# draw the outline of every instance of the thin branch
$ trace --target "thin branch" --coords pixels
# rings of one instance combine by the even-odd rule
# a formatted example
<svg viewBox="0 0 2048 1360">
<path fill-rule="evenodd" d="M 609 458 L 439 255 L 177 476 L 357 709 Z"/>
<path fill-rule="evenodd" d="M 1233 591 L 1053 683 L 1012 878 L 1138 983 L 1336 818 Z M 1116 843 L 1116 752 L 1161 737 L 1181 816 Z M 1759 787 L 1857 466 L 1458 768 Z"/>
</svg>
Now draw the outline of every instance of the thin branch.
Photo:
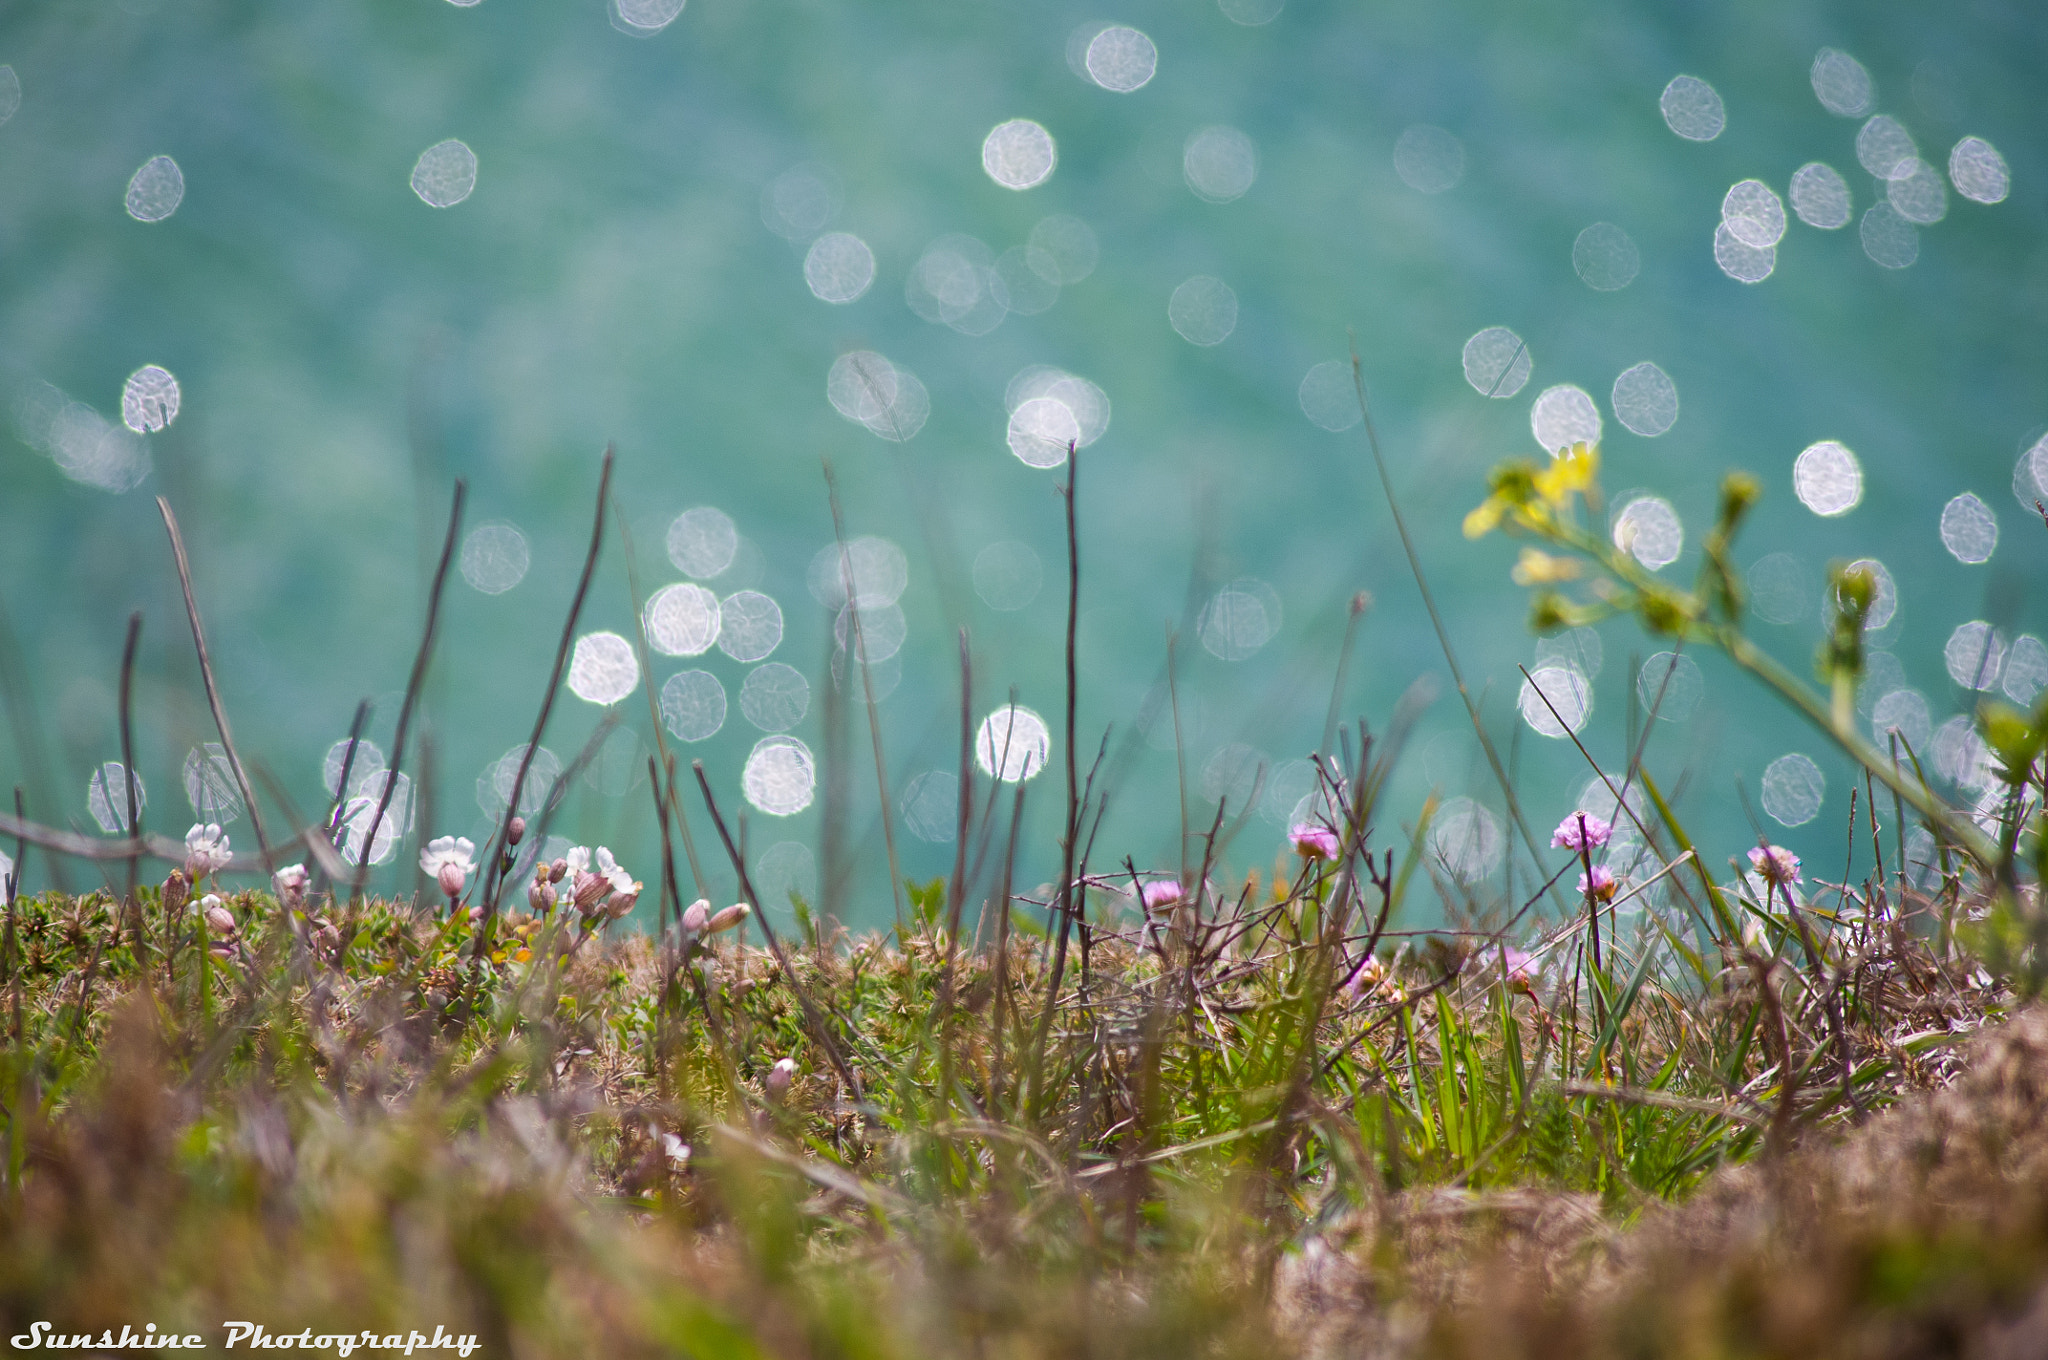
<svg viewBox="0 0 2048 1360">
<path fill-rule="evenodd" d="M 508 841 L 510 821 L 520 806 L 524 785 L 561 685 L 581 611 L 588 594 L 602 546 L 605 515 L 614 463 L 614 448 L 608 445 L 603 456 L 590 546 L 575 595 L 559 640 L 556 656 L 531 736 L 525 747 L 486 863 L 487 885 L 481 897 L 487 920 L 494 918 L 502 889 L 502 859 Z M 477 937 L 477 957 L 483 957 L 490 931 L 480 930 Z"/>
<path fill-rule="evenodd" d="M 439 612 L 448 571 L 453 560 L 466 498 L 466 482 L 458 478 L 454 484 L 450 514 L 440 557 L 431 585 L 424 628 L 394 732 L 393 750 L 382 783 L 382 790 L 376 811 L 363 834 L 361 848 L 351 886 L 352 904 L 360 895 L 379 831 L 395 795 L 412 715 L 425 679 L 438 629 Z M 394 827 L 393 841 L 402 840 L 402 831 Z"/>
<path fill-rule="evenodd" d="M 235 747 L 226 715 L 222 706 L 192 585 L 189 561 L 177 520 L 166 498 L 158 496 L 157 503 L 171 543 L 206 693 L 226 755 L 251 822 L 266 873 L 274 869 L 275 861 L 267 840 L 253 792 Z"/>
</svg>

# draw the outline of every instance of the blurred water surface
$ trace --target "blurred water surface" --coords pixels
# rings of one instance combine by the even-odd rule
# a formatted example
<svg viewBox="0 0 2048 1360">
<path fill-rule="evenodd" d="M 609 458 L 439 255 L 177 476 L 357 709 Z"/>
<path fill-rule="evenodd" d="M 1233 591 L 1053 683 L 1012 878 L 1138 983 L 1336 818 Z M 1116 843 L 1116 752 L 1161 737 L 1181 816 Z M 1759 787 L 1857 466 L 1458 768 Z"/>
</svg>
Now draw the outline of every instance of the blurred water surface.
<svg viewBox="0 0 2048 1360">
<path fill-rule="evenodd" d="M 1345 357 L 1354 338 L 1393 478 L 1473 692 L 1541 831 L 1574 805 L 1590 772 L 1557 720 L 1619 766 L 1642 661 L 1668 648 L 1621 619 L 1580 637 L 1532 638 L 1509 542 L 1459 535 L 1494 460 L 1599 431 L 1609 500 L 1643 558 L 1688 581 L 1724 467 L 1754 470 L 1769 492 L 1742 541 L 1763 642 L 1802 673 L 1818 639 L 1825 563 L 1874 557 L 1892 586 L 1862 707 L 1971 783 L 1971 752 L 1950 720 L 1986 689 L 2024 697 L 2048 680 L 2048 532 L 2015 493 L 2047 495 L 2048 251 L 2041 88 L 2048 22 L 2028 5 L 1338 5 L 1289 0 L 881 6 L 661 0 L 540 6 L 412 0 L 285 6 L 132 2 L 13 4 L 0 18 L 0 488 L 0 585 L 26 707 L 0 754 L 40 817 L 93 831 L 125 818 L 114 698 L 127 613 L 146 614 L 135 707 L 148 825 L 175 833 L 226 797 L 154 496 L 180 513 L 237 742 L 306 816 L 327 802 L 322 763 L 364 697 L 388 753 L 454 477 L 469 481 L 470 520 L 403 798 L 413 828 L 383 881 L 410 887 L 417 844 L 442 832 L 484 839 L 530 728 L 588 539 L 600 451 L 611 441 L 652 642 L 654 707 L 733 812 L 766 890 L 816 892 L 824 781 L 844 781 L 856 922 L 886 918 L 873 766 L 821 463 L 838 476 L 905 872 L 928 877 L 951 864 L 960 628 L 971 636 L 977 723 L 1015 697 L 1050 727 L 998 721 L 987 766 L 1049 771 L 1028 785 L 1024 888 L 1054 874 L 1063 764 L 1064 445 L 1079 440 L 1083 763 L 1108 725 L 1116 794 L 1098 849 L 1171 869 L 1182 824 L 1259 801 L 1228 856 L 1237 869 L 1269 863 L 1311 779 L 1350 598 L 1373 592 L 1341 708 L 1382 726 L 1418 677 L 1438 687 L 1391 789 L 1393 840 L 1433 787 L 1452 799 L 1434 842 L 1442 880 L 1500 883 L 1504 808 L 1454 693 L 1370 466 Z M 1663 658 L 1673 678 L 1648 756 L 1716 864 L 1765 829 L 1823 867 L 1842 852 L 1850 767 L 1715 656 Z M 545 742 L 558 769 L 617 714 L 554 830 L 611 846 L 651 885 L 659 873 L 644 762 L 655 726 L 628 646 L 594 636 L 582 647 Z M 622 540 L 610 538 L 579 633 L 633 636 Z M 696 799 L 690 803 L 714 898 L 733 892 Z M 1180 711 L 1157 701 L 1173 636 Z M 376 796 L 381 758 L 350 778 Z"/>
</svg>

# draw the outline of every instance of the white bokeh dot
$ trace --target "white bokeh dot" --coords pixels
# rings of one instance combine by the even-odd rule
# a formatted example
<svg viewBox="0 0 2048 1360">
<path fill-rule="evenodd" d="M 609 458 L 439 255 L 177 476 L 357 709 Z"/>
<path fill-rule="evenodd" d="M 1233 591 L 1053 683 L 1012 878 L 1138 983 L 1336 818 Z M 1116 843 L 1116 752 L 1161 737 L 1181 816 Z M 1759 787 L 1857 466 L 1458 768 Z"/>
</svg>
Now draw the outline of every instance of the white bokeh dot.
<svg viewBox="0 0 2048 1360">
<path fill-rule="evenodd" d="M 728 708 L 727 695 L 721 682 L 710 672 L 692 668 L 673 675 L 663 686 L 660 697 L 660 707 L 664 727 L 679 740 L 692 743 L 704 741 L 723 728 Z"/>
<path fill-rule="evenodd" d="M 1219 344 L 1232 333 L 1238 321 L 1238 302 L 1235 292 L 1221 280 L 1208 275 L 1197 275 L 1186 280 L 1176 287 L 1169 300 L 1168 317 L 1173 329 L 1191 344 L 1206 348 Z"/>
<path fill-rule="evenodd" d="M 1828 440 L 1812 444 L 1799 454 L 1794 464 L 1793 480 L 1796 497 L 1812 512 L 1823 517 L 1836 517 L 1847 513 L 1860 503 L 1863 490 L 1863 473 L 1855 454 L 1839 441 Z"/>
<path fill-rule="evenodd" d="M 1651 570 L 1658 570 L 1677 560 L 1683 549 L 1683 527 L 1674 507 L 1662 497 L 1645 496 L 1632 499 L 1618 509 L 1613 519 L 1612 534 L 1614 544 Z"/>
<path fill-rule="evenodd" d="M 1611 405 L 1617 419 L 1631 432 L 1644 437 L 1658 437 L 1669 431 L 1678 418 L 1679 402 L 1675 385 L 1667 374 L 1655 364 L 1647 361 L 1632 366 L 1617 377 L 1611 392 Z"/>
<path fill-rule="evenodd" d="M 1722 99 L 1712 85 L 1696 77 L 1681 74 L 1669 82 L 1660 98 L 1660 110 L 1669 128 L 1678 135 L 1691 141 L 1708 141 L 1717 138 L 1726 126 L 1726 113 Z"/>
<path fill-rule="evenodd" d="M 1396 143 L 1394 154 L 1395 169 L 1402 181 L 1417 192 L 1429 195 L 1441 194 L 1455 187 L 1465 175 L 1466 159 L 1462 142 L 1446 129 L 1428 124 L 1415 124 L 1404 130 Z"/>
<path fill-rule="evenodd" d="M 1753 247 L 1742 240 L 1728 223 L 1724 221 L 1717 225 L 1713 241 L 1713 251 L 1716 264 L 1729 277 L 1744 284 L 1757 284 L 1770 277 L 1776 267 L 1776 247 Z"/>
<path fill-rule="evenodd" d="M 1546 452 L 1555 455 L 1576 443 L 1598 445 L 1603 429 L 1603 421 L 1593 400 L 1584 390 L 1574 385 L 1562 384 L 1547 388 L 1533 403 L 1531 411 L 1531 431 L 1537 442 Z"/>
<path fill-rule="evenodd" d="M 1757 250 L 1776 246 L 1785 234 L 1787 219 L 1783 203 L 1775 192 L 1760 180 L 1746 179 L 1732 186 L 1724 197 L 1721 217 L 1736 239 Z"/>
<path fill-rule="evenodd" d="M 1183 151 L 1183 169 L 1186 182 L 1198 196 L 1214 204 L 1232 201 L 1247 193 L 1257 177 L 1258 167 L 1257 149 L 1251 138 L 1235 127 L 1212 126 L 1198 130 L 1187 139 Z"/>
<path fill-rule="evenodd" d="M 982 150 L 982 160 L 985 171 L 998 184 L 1013 190 L 1025 190 L 1043 183 L 1054 171 L 1057 158 L 1054 140 L 1042 125 L 1027 119 L 1014 119 L 998 125 L 985 138 Z"/>
<path fill-rule="evenodd" d="M 1562 739 L 1583 727 L 1592 712 L 1593 700 L 1590 682 L 1575 668 L 1557 665 L 1537 667 L 1524 678 L 1517 700 L 1518 710 L 1524 722 L 1536 733 L 1549 738 Z"/>
<path fill-rule="evenodd" d="M 1945 667 L 1950 678 L 1965 690 L 1988 691 L 1997 687 L 2005 662 L 2006 642 L 1990 623 L 1980 620 L 1964 623 L 1953 630 L 1944 648 Z"/>
<path fill-rule="evenodd" d="M 1944 508 L 1940 520 L 1940 531 L 1943 545 L 1957 561 L 1967 564 L 1980 564 L 1988 560 L 1996 550 L 1999 534 L 1997 521 L 1989 506 L 1973 493 L 1963 493 L 1950 500 Z"/>
<path fill-rule="evenodd" d="M 601 631 L 584 635 L 577 640 L 568 670 L 567 682 L 571 691 L 587 702 L 602 706 L 615 704 L 630 694 L 638 684 L 640 671 L 632 643 L 618 633 Z"/>
<path fill-rule="evenodd" d="M 1794 173 L 1790 185 L 1790 198 L 1795 212 L 1806 225 L 1823 230 L 1835 230 L 1847 225 L 1853 216 L 1852 194 L 1846 180 L 1830 166 L 1821 162 L 1809 162 Z"/>
<path fill-rule="evenodd" d="M 1804 753 L 1788 753 L 1777 758 L 1768 765 L 1761 780 L 1761 801 L 1765 811 L 1783 826 L 1795 827 L 1812 821 L 1818 814 L 1825 797 L 1825 779 L 1818 765 Z"/>
<path fill-rule="evenodd" d="M 823 301 L 834 304 L 852 303 L 866 292 L 875 279 L 876 265 L 871 249 L 859 237 L 845 232 L 832 232 L 819 237 L 809 248 L 803 266 L 806 283 L 813 295 Z"/>
<path fill-rule="evenodd" d="M 770 816 L 787 817 L 802 811 L 813 801 L 816 778 L 815 764 L 809 748 L 797 738 L 778 735 L 762 738 L 750 753 L 743 769 L 742 788 L 746 799 L 756 809 Z"/>
<path fill-rule="evenodd" d="M 2003 201 L 2010 192 L 2010 170 L 2003 157 L 1992 144 L 1981 138 L 1972 136 L 1961 139 L 1952 150 L 1949 159 L 1949 178 L 1957 193 L 1977 203 L 1995 204 Z"/>
<path fill-rule="evenodd" d="M 134 370 L 125 381 L 122 396 L 123 423 L 130 430 L 138 434 L 162 431 L 175 420 L 181 405 L 181 390 L 174 376 L 160 366 L 148 365 Z"/>
<path fill-rule="evenodd" d="M 1816 56 L 1810 71 L 1810 81 L 1816 97 L 1827 111 L 1841 117 L 1861 117 L 1869 112 L 1875 101 L 1874 85 L 1868 72 L 1852 55 L 1830 48 L 1822 48 Z"/>
<path fill-rule="evenodd" d="M 650 597 L 643 608 L 642 624 L 650 648 L 663 655 L 685 657 L 703 654 L 718 640 L 722 628 L 721 608 L 717 596 L 706 587 L 684 581 L 666 586 Z"/>
<path fill-rule="evenodd" d="M 1496 326 L 1481 330 L 1469 338 L 1462 350 L 1462 365 L 1467 382 L 1483 396 L 1500 399 L 1514 397 L 1526 384 L 1532 372 L 1532 362 L 1528 346 L 1515 332 L 1505 327 Z"/>
<path fill-rule="evenodd" d="M 1641 262 L 1640 253 L 1635 243 L 1623 229 L 1611 223 L 1597 222 L 1581 231 L 1575 239 L 1572 254 L 1574 270 L 1583 283 L 1597 291 L 1616 291 L 1628 286 L 1639 274 Z"/>
<path fill-rule="evenodd" d="M 411 174 L 410 183 L 415 194 L 430 207 L 445 208 L 457 205 L 467 199 L 475 189 L 478 171 L 478 160 L 471 148 L 460 140 L 451 138 L 435 144 L 421 153 Z"/>
<path fill-rule="evenodd" d="M 743 590 L 730 595 L 720 602 L 720 627 L 717 641 L 719 648 L 736 661 L 751 662 L 763 660 L 773 652 L 782 639 L 784 625 L 782 611 L 774 599 L 759 591 Z"/>
<path fill-rule="evenodd" d="M 466 582 L 481 594 L 500 595 L 518 585 L 527 573 L 531 559 L 530 545 L 524 533 L 511 523 L 497 522 L 480 525 L 466 536 L 460 555 L 460 570 Z"/>
<path fill-rule="evenodd" d="M 169 218 L 181 204 L 186 188 L 181 169 L 170 156 L 158 155 L 145 162 L 134 174 L 128 184 L 124 201 L 127 213 L 137 221 L 152 223 Z"/>
<path fill-rule="evenodd" d="M 983 773 L 1004 782 L 1014 783 L 1034 777 L 1044 768 L 1049 757 L 1051 736 L 1048 726 L 1040 715 L 1028 708 L 1012 704 L 996 710 L 985 718 L 978 729 L 974 747 L 977 764 Z"/>
<path fill-rule="evenodd" d="M 1332 432 L 1344 431 L 1360 423 L 1362 416 L 1351 364 L 1341 361 L 1327 361 L 1313 366 L 1304 377 L 1297 390 L 1297 399 L 1303 413 L 1313 424 Z"/>
<path fill-rule="evenodd" d="M 1149 83 L 1157 71 L 1157 48 L 1146 34 L 1134 28 L 1112 25 L 1096 33 L 1086 49 L 1084 67 L 1090 79 L 1103 89 L 1118 93 L 1134 92 Z"/>
</svg>

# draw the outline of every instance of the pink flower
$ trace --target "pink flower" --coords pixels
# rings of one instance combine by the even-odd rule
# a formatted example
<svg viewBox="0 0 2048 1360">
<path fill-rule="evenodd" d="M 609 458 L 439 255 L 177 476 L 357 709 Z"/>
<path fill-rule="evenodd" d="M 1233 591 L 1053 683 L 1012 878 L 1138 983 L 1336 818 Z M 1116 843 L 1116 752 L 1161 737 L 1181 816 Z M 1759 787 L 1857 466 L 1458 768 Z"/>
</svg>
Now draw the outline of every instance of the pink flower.
<svg viewBox="0 0 2048 1360">
<path fill-rule="evenodd" d="M 475 846 L 469 838 L 445 836 L 431 840 L 419 858 L 422 872 L 434 877 L 444 894 L 453 901 L 462 895 L 468 876 L 476 867 L 473 858 Z"/>
<path fill-rule="evenodd" d="M 779 1102 L 786 1098 L 792 1084 L 796 1069 L 796 1063 L 792 1058 L 784 1057 L 776 1062 L 764 1078 L 763 1082 L 766 1092 L 770 1099 Z"/>
<path fill-rule="evenodd" d="M 711 915 L 705 927 L 705 934 L 715 934 L 739 926 L 751 913 L 751 907 L 745 903 L 736 903 Z"/>
<path fill-rule="evenodd" d="M 1768 883 L 1781 887 L 1797 884 L 1801 879 L 1801 859 L 1795 854 L 1782 846 L 1766 846 L 1752 849 L 1747 853 L 1753 869 Z"/>
<path fill-rule="evenodd" d="M 219 824 L 194 824 L 186 835 L 187 859 L 185 865 L 187 877 L 195 884 L 205 877 L 229 866 L 233 862 L 228 837 Z"/>
<path fill-rule="evenodd" d="M 304 907 L 305 893 L 310 876 L 302 862 L 282 867 L 273 874 L 273 884 L 280 903 L 288 910 L 296 910 Z"/>
<path fill-rule="evenodd" d="M 1584 811 L 1576 811 L 1565 818 L 1553 833 L 1551 847 L 1562 848 L 1577 852 L 1582 852 L 1607 845 L 1614 829 L 1610 823 Z"/>
<path fill-rule="evenodd" d="M 1504 980 L 1511 991 L 1531 993 L 1540 963 L 1533 954 L 1512 946 L 1505 946 L 1503 950 L 1504 970 Z"/>
<path fill-rule="evenodd" d="M 1618 880 L 1606 865 L 1593 865 L 1589 874 L 1579 875 L 1578 888 L 1581 894 L 1604 903 L 1612 901 L 1618 889 Z"/>
<path fill-rule="evenodd" d="M 1311 823 L 1294 825 L 1289 832 L 1289 840 L 1295 852 L 1305 859 L 1319 859 L 1327 861 L 1335 861 L 1341 853 L 1341 842 L 1336 832 L 1330 828 Z"/>
<path fill-rule="evenodd" d="M 1140 900 L 1145 910 L 1149 912 L 1164 910 L 1180 902 L 1184 894 L 1182 886 L 1177 879 L 1158 879 L 1143 883 L 1140 888 Z"/>
<path fill-rule="evenodd" d="M 686 908 L 681 919 L 682 928 L 687 932 L 698 935 L 704 934 L 711 918 L 709 903 L 707 899 L 699 899 Z"/>
</svg>

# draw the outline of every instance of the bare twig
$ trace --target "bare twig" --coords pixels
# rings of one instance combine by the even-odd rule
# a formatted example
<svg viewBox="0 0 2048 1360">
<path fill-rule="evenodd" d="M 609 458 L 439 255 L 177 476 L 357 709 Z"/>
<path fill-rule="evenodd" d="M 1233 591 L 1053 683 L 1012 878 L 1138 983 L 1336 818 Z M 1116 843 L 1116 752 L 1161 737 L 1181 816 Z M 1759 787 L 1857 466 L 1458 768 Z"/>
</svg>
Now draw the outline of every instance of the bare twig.
<svg viewBox="0 0 2048 1360">
<path fill-rule="evenodd" d="M 880 818 L 899 941 L 904 939 L 905 924 L 902 882 L 895 845 L 891 804 L 877 704 L 866 650 L 856 583 L 844 530 L 843 515 L 835 478 L 829 459 L 822 462 L 840 561 L 846 613 L 850 627 L 848 651 L 860 670 L 876 770 Z"/>
<path fill-rule="evenodd" d="M 382 792 L 374 815 L 363 833 L 362 844 L 351 886 L 352 903 L 360 896 L 379 830 L 395 795 L 412 715 L 426 676 L 438 630 L 439 611 L 447 576 L 455 552 L 466 495 L 466 483 L 459 478 L 454 485 L 451 508 L 440 559 L 432 580 L 422 635 L 394 732 L 393 749 L 382 782 Z M 402 840 L 402 829 L 394 828 L 393 841 Z"/>
<path fill-rule="evenodd" d="M 132 729 L 132 706 L 133 676 L 143 617 L 139 610 L 130 617 L 124 649 L 119 688 L 119 725 L 123 767 L 126 816 L 125 830 L 132 838 L 140 835 L 140 812 L 135 769 Z M 138 964 L 142 961 L 144 948 L 143 929 L 140 907 L 136 899 L 139 855 L 131 856 L 128 862 L 126 887 L 123 898 L 124 912 L 132 912 L 136 956 Z"/>
<path fill-rule="evenodd" d="M 551 673 L 531 737 L 525 747 L 486 864 L 486 888 L 480 899 L 488 922 L 495 917 L 502 887 L 501 863 L 512 818 L 518 814 L 524 785 L 553 707 L 569 657 L 580 612 L 587 597 L 602 546 L 604 521 L 614 463 L 614 450 L 609 444 L 603 456 L 590 545 L 579 583 L 563 628 Z M 483 958 L 491 931 L 486 929 L 477 932 L 476 957 Z"/>
<path fill-rule="evenodd" d="M 158 496 L 157 503 L 170 539 L 206 693 L 226 755 L 251 822 L 266 874 L 275 868 L 275 859 L 269 847 L 253 792 L 235 747 L 227 718 L 221 703 L 192 584 L 189 561 L 177 520 L 166 498 Z"/>
</svg>

